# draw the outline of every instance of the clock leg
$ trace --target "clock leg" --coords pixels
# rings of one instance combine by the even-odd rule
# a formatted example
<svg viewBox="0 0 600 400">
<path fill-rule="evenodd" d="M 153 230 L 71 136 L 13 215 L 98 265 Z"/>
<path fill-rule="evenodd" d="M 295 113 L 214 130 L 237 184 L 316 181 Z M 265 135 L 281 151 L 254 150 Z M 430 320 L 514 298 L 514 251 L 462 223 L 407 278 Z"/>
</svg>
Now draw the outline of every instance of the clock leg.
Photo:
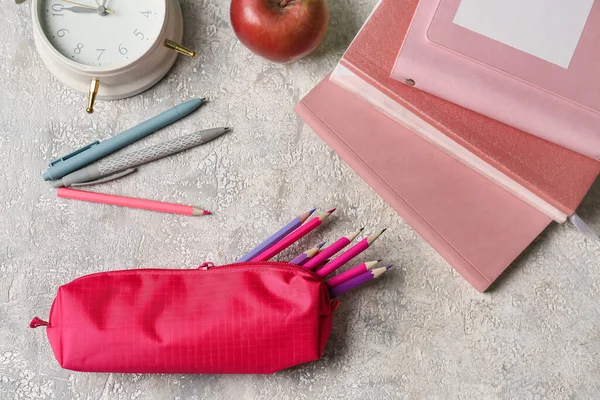
<svg viewBox="0 0 600 400">
<path fill-rule="evenodd" d="M 173 41 L 166 39 L 168 40 L 165 40 L 164 46 L 175 51 L 192 58 L 195 58 L 197 54 L 196 51 L 194 51 L 183 46 Z"/>
<path fill-rule="evenodd" d="M 86 109 L 86 113 L 92 114 L 94 111 L 94 106 L 98 92 L 100 84 L 99 80 L 95 78 L 92 78 L 89 91 L 88 98 L 88 105 Z"/>
</svg>

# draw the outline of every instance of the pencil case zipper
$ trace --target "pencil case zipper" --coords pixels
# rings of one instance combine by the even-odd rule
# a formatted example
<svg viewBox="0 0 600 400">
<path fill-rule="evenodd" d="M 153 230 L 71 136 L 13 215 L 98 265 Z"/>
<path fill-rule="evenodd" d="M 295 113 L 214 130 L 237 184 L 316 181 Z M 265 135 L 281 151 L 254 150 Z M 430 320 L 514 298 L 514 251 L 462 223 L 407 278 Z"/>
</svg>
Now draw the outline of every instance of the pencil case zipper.
<svg viewBox="0 0 600 400">
<path fill-rule="evenodd" d="M 193 269 L 168 269 L 154 268 L 131 270 L 125 270 L 102 272 L 94 273 L 77 278 L 73 282 L 99 275 L 106 275 L 133 274 L 140 271 L 147 272 L 160 272 L 169 274 L 173 272 L 198 273 L 208 272 L 212 270 L 235 269 L 248 269 L 245 267 L 260 266 L 275 269 L 282 269 L 299 271 L 320 281 L 324 282 L 321 277 L 309 269 L 296 265 L 285 262 L 253 261 L 237 263 L 216 266 L 211 262 L 206 262 Z M 50 326 L 50 321 L 52 321 L 52 316 L 55 304 L 57 298 L 55 298 L 52 303 L 49 314 L 47 326 Z"/>
<path fill-rule="evenodd" d="M 319 280 L 319 281 L 323 281 L 322 277 L 318 275 L 310 269 L 300 266 L 292 264 L 286 262 L 254 261 L 247 262 L 243 262 L 223 265 L 215 265 L 209 262 L 201 264 L 198 269 L 205 271 L 215 270 L 216 269 L 220 270 L 225 269 L 237 269 L 247 267 L 254 265 L 260 265 L 264 267 L 277 267 L 273 269 L 284 269 L 300 271 L 306 274 Z"/>
</svg>

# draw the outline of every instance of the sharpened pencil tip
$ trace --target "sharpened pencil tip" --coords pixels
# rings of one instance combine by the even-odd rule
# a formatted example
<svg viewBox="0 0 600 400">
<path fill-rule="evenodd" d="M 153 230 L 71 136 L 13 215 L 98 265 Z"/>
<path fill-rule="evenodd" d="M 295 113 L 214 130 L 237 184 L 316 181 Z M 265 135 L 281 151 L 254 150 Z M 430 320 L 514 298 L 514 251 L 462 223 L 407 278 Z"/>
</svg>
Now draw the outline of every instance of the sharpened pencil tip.
<svg viewBox="0 0 600 400">
<path fill-rule="evenodd" d="M 364 231 L 365 227 L 363 227 L 359 229 L 360 232 Z"/>
<path fill-rule="evenodd" d="M 313 208 L 313 209 L 309 211 L 309 215 L 312 215 L 317 209 L 318 208 Z"/>
<path fill-rule="evenodd" d="M 331 214 L 337 210 L 337 208 L 333 208 L 335 209 L 332 209 L 326 212 L 329 214 Z"/>
<path fill-rule="evenodd" d="M 210 211 L 206 210 L 200 208 L 192 207 L 192 214 L 193 216 L 208 215 L 212 215 L 212 213 Z"/>
<path fill-rule="evenodd" d="M 323 242 L 319 244 L 316 246 L 316 247 L 320 249 L 324 246 L 326 246 L 324 245 L 328 242 Z"/>
<path fill-rule="evenodd" d="M 394 266 L 392 265 L 388 265 L 387 267 L 386 265 L 386 270 L 388 270 L 392 268 Z"/>
<path fill-rule="evenodd" d="M 379 232 L 371 235 L 366 238 L 365 239 L 369 245 L 370 245 L 382 235 L 387 229 L 387 228 Z"/>
<path fill-rule="evenodd" d="M 382 261 L 382 259 L 380 259 L 376 261 L 378 262 L 378 263 Z"/>
</svg>

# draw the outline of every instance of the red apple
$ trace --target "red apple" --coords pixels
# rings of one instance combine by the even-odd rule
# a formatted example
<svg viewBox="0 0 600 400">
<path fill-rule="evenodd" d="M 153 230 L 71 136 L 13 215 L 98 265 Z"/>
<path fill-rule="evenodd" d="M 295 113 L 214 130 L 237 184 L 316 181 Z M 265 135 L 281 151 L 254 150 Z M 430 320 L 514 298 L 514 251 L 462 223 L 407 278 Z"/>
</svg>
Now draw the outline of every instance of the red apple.
<svg viewBox="0 0 600 400">
<path fill-rule="evenodd" d="M 327 0 L 231 0 L 230 17 L 234 31 L 241 42 L 253 52 L 271 61 L 282 63 L 295 61 L 307 55 L 317 48 L 325 36 L 329 20 L 329 12 Z"/>
</svg>

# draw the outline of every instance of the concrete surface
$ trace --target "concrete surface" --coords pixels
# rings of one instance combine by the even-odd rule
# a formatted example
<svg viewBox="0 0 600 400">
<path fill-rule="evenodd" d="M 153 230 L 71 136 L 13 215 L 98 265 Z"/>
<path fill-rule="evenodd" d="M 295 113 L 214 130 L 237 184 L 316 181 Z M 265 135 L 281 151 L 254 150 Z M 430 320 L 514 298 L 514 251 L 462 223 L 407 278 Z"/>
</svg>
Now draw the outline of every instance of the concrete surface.
<svg viewBox="0 0 600 400">
<path fill-rule="evenodd" d="M 70 92 L 51 78 L 35 51 L 31 35 L 30 2 L 18 6 L 6 0 L 0 20 L 0 106 L 0 151 L 3 170 L 0 181 L 0 398 L 151 399 L 389 399 L 583 399 L 600 397 L 600 244 L 585 239 L 570 224 L 551 226 L 527 251 L 488 295 L 475 292 L 313 133 L 292 112 L 293 105 L 333 67 L 374 5 L 375 0 L 331 1 L 332 23 L 324 45 L 313 55 L 293 65 L 274 65 L 253 56 L 236 41 L 228 22 L 227 0 L 184 1 L 186 43 L 201 51 L 197 60 L 180 59 L 166 79 L 148 92 L 129 100 L 99 103 L 93 117 L 83 113 L 84 97 Z M 376 284 L 346 296 L 336 316 L 334 332 L 322 361 L 269 376 L 165 376 L 74 373 L 60 368 L 54 358 L 43 329 L 31 330 L 26 327 L 33 316 L 46 317 L 58 286 L 82 275 L 112 269 L 155 267 L 186 268 L 207 260 L 229 263 L 292 216 L 311 207 L 339 206 L 338 216 L 296 250 L 364 225 L 370 228 L 389 227 L 387 234 L 362 259 L 381 257 L 399 267 Z M 202 111 L 135 146 L 140 147 L 202 128 L 223 125 L 235 126 L 235 133 L 203 147 L 143 168 L 136 175 L 101 187 L 103 191 L 199 205 L 216 212 L 211 218 L 190 218 L 60 200 L 39 175 L 51 158 L 98 138 L 105 138 L 190 97 L 208 95 L 213 99 Z M 596 184 L 580 211 L 596 231 L 600 231 L 600 185 Z"/>
</svg>

